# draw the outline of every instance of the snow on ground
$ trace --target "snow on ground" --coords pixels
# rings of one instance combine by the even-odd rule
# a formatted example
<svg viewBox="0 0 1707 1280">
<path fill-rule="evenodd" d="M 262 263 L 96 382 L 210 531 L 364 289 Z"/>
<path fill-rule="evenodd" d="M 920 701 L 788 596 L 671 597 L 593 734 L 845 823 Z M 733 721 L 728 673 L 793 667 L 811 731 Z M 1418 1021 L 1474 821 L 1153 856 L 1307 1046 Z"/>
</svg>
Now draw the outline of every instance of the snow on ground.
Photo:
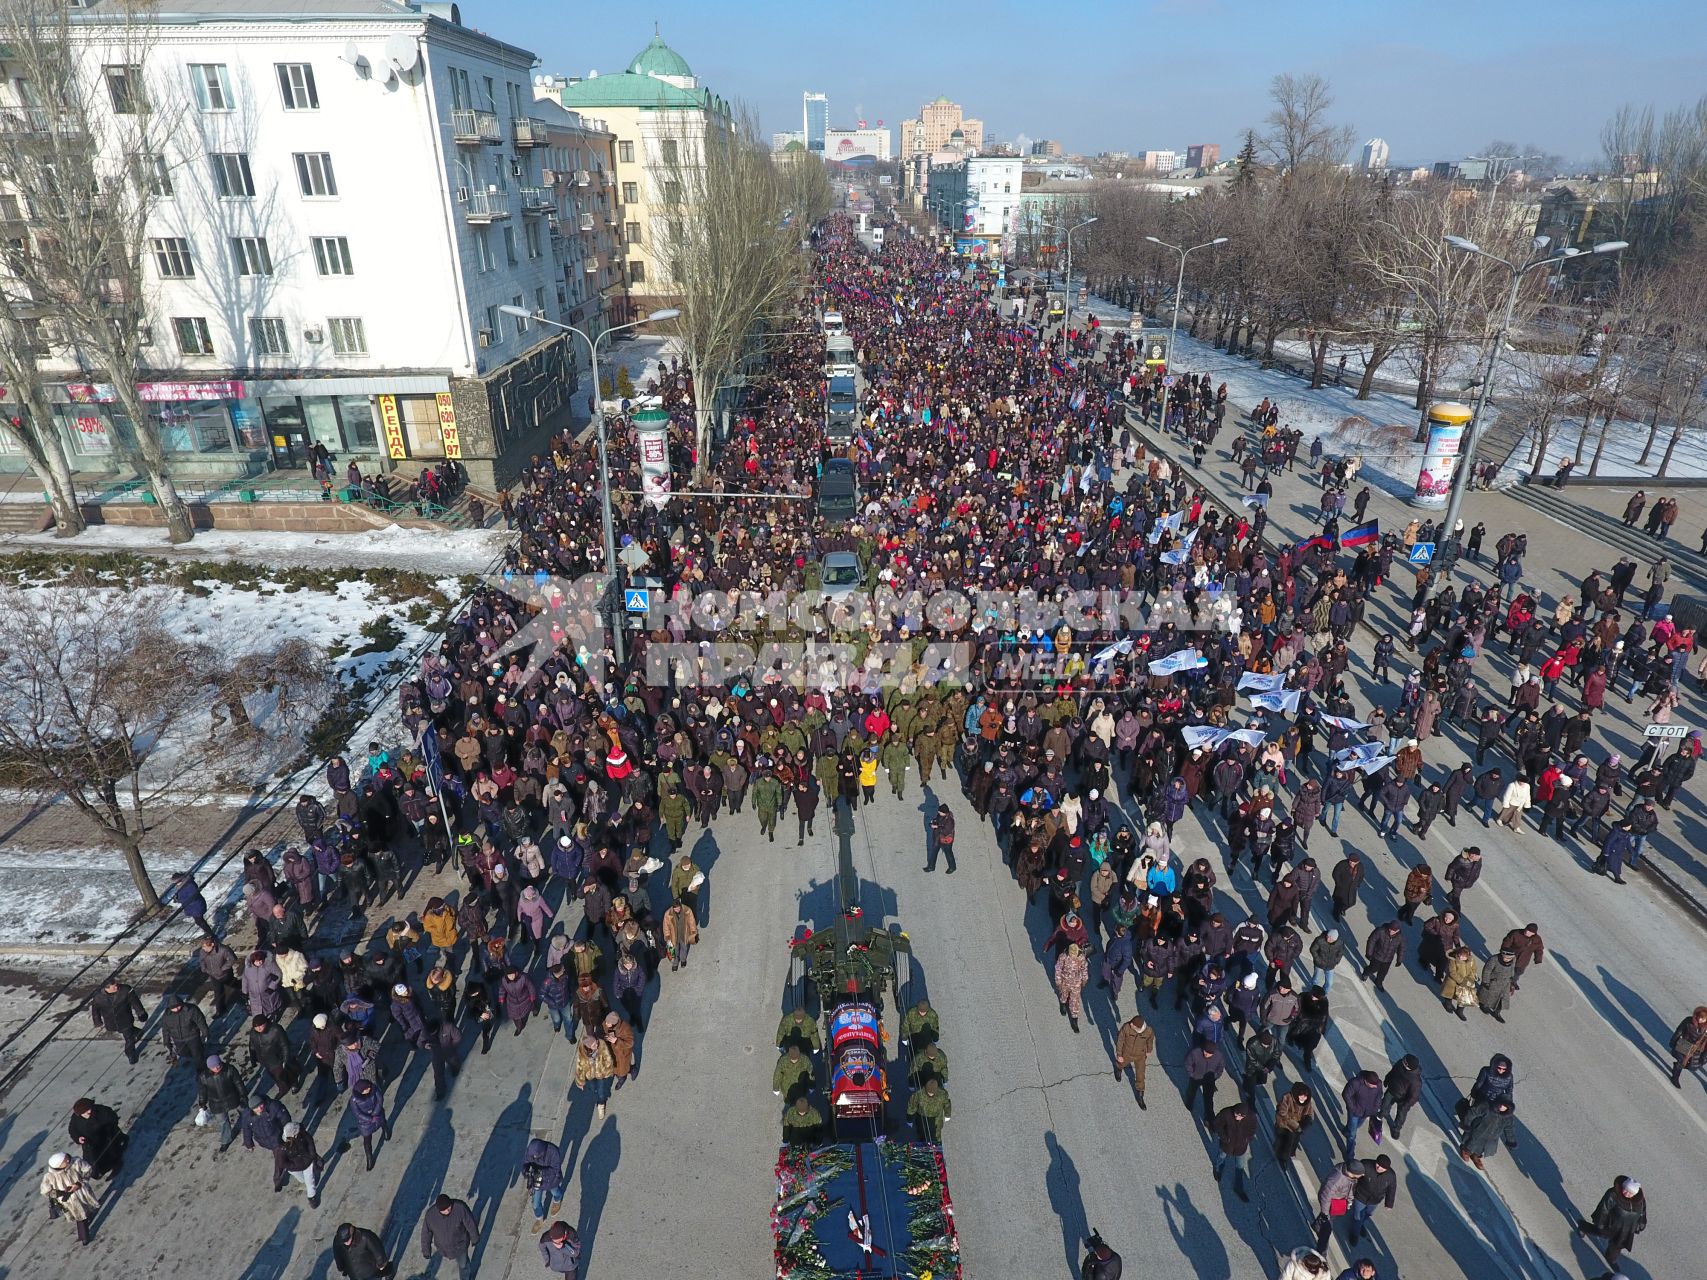
<svg viewBox="0 0 1707 1280">
<path fill-rule="evenodd" d="M 1596 478 L 1642 480 L 1656 478 L 1670 439 L 1670 431 L 1662 427 L 1645 462 L 1640 460 L 1650 432 L 1646 424 L 1619 420 L 1608 431 Z M 1556 424 L 1548 442 L 1541 475 L 1550 477 L 1565 457 L 1577 457 L 1580 443 L 1580 464 L 1572 474 L 1578 478 L 1588 476 L 1599 438 L 1600 427 L 1598 423 L 1586 427 L 1582 421 L 1573 418 Z M 1685 431 L 1673 454 L 1665 476 L 1670 479 L 1707 479 L 1707 433 Z M 1528 473 L 1536 433 L 1527 431 L 1512 458 L 1510 474 Z"/>
<path fill-rule="evenodd" d="M 488 569 L 501 554 L 509 535 L 501 529 L 443 531 L 392 526 L 355 533 L 204 530 L 189 543 L 177 547 L 167 542 L 163 528 L 95 525 L 74 539 L 60 539 L 49 533 L 0 537 L 0 553 L 12 549 L 51 549 L 64 552 L 118 551 L 182 559 L 225 559 L 275 566 L 300 567 L 388 567 L 452 573 L 478 573 Z"/>
<path fill-rule="evenodd" d="M 122 933 L 135 917 L 139 900 L 130 874 L 119 851 L 96 847 L 24 852 L 0 849 L 0 882 L 8 907 L 8 926 L 0 954 L 8 959 L 44 944 L 49 948 L 104 943 Z M 234 857 L 228 866 L 209 878 L 202 888 L 214 914 L 221 917 L 238 906 L 242 859 Z M 196 865 L 201 853 L 177 850 L 144 853 L 144 860 L 156 889 L 163 890 L 169 878 Z M 171 917 L 154 946 L 189 949 L 199 935 L 195 926 L 179 915 Z"/>
</svg>

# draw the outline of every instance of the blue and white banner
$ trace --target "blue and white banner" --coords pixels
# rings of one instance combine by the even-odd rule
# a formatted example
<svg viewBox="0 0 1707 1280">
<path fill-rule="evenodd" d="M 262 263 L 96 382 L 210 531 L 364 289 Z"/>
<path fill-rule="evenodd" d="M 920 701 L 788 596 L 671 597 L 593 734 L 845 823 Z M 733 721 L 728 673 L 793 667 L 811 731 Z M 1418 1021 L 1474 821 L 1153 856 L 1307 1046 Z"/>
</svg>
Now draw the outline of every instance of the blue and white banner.
<svg viewBox="0 0 1707 1280">
<path fill-rule="evenodd" d="M 1195 528 L 1186 534 L 1176 548 L 1162 553 L 1159 558 L 1160 562 L 1169 565 L 1184 565 L 1199 531 Z"/>
<path fill-rule="evenodd" d="M 1148 663 L 1148 668 L 1151 673 L 1157 675 L 1171 675 L 1207 667 L 1208 663 L 1207 659 L 1193 649 L 1187 648 Z"/>
<path fill-rule="evenodd" d="M 1151 546 L 1157 544 L 1165 533 L 1178 533 L 1183 519 L 1183 511 L 1174 511 L 1153 525 L 1146 539 Z"/>
<path fill-rule="evenodd" d="M 1252 728 L 1246 728 L 1234 732 L 1229 735 L 1229 739 L 1247 744 L 1253 747 L 1261 747 L 1267 740 L 1267 734 L 1261 730 Z"/>
<path fill-rule="evenodd" d="M 1231 735 L 1231 731 L 1223 727 L 1201 725 L 1184 727 L 1181 735 L 1189 748 L 1206 747 L 1212 749 L 1216 748 Z"/>
<path fill-rule="evenodd" d="M 1259 693 L 1268 693 L 1279 692 L 1285 688 L 1285 672 L 1267 674 L 1248 671 L 1242 674 L 1237 685 L 1237 692 L 1244 692 L 1253 690 Z"/>
<path fill-rule="evenodd" d="M 1356 767 L 1367 776 L 1376 773 L 1383 769 L 1397 757 L 1393 755 L 1379 755 L 1370 759 L 1359 762 Z"/>
<path fill-rule="evenodd" d="M 1322 722 L 1330 727 L 1350 732 L 1355 732 L 1370 728 L 1369 724 L 1349 717 L 1332 716 L 1321 712 L 1320 717 Z"/>
<path fill-rule="evenodd" d="M 1265 508 L 1269 501 L 1269 495 L 1261 493 L 1250 493 L 1242 496 L 1241 501 L 1246 508 Z"/>
<path fill-rule="evenodd" d="M 1301 699 L 1301 692 L 1294 690 L 1281 691 L 1258 693 L 1251 696 L 1251 704 L 1269 711 L 1287 714 L 1295 713 Z"/>
<path fill-rule="evenodd" d="M 1368 760 L 1380 756 L 1383 747 L 1378 743 L 1365 743 L 1336 752 L 1331 759 L 1337 767 L 1355 767 Z"/>
<path fill-rule="evenodd" d="M 1113 657 L 1128 655 L 1132 652 L 1134 645 L 1133 640 L 1129 637 L 1113 643 L 1092 656 L 1090 664 L 1093 668 L 1112 661 Z"/>
</svg>

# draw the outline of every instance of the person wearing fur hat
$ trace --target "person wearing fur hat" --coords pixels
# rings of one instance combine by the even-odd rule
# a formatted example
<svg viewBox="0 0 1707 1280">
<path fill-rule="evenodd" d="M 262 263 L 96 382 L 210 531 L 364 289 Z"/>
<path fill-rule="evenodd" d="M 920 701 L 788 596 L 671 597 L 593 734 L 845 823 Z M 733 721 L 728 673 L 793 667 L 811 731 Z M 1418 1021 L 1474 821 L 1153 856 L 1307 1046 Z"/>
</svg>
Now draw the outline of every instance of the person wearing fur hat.
<svg viewBox="0 0 1707 1280">
<path fill-rule="evenodd" d="M 63 1215 L 70 1219 L 80 1244 L 87 1245 L 90 1241 L 90 1223 L 100 1203 L 93 1187 L 94 1173 L 87 1160 L 60 1151 L 49 1156 L 46 1169 L 40 1183 L 40 1193 L 47 1199 L 50 1220 Z"/>
</svg>

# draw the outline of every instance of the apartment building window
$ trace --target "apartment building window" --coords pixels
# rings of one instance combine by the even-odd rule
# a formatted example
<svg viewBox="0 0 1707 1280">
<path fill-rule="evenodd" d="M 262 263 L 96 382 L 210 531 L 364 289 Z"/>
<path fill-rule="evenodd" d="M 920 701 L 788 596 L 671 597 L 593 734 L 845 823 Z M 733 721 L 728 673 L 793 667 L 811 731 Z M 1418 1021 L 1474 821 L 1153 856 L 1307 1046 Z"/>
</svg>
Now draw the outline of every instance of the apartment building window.
<svg viewBox="0 0 1707 1280">
<path fill-rule="evenodd" d="M 221 198 L 251 198 L 256 194 L 248 154 L 239 152 L 213 153 L 212 158 L 216 188 Z"/>
<path fill-rule="evenodd" d="M 334 237 L 313 237 L 312 244 L 318 274 L 322 276 L 353 276 L 353 268 L 347 237 Z"/>
<path fill-rule="evenodd" d="M 682 198 L 682 187 L 680 181 L 668 180 L 663 183 L 664 198 L 667 203 L 674 204 L 680 203 Z"/>
<path fill-rule="evenodd" d="M 273 265 L 267 240 L 263 237 L 232 237 L 231 242 L 234 263 L 239 276 L 270 277 L 273 273 Z"/>
<path fill-rule="evenodd" d="M 546 308 L 546 291 L 543 285 L 535 288 L 534 296 L 535 300 L 535 304 L 534 309 L 536 313 L 543 314 Z"/>
<path fill-rule="evenodd" d="M 180 237 L 152 238 L 151 247 L 158 273 L 162 278 L 183 279 L 193 278 L 195 274 L 189 239 Z"/>
<path fill-rule="evenodd" d="M 540 224 L 538 220 L 530 220 L 525 227 L 525 236 L 529 259 L 538 259 L 542 254 Z"/>
<path fill-rule="evenodd" d="M 514 229 L 506 226 L 503 230 L 503 239 L 506 257 L 508 265 L 514 267 L 518 262 L 518 255 Z"/>
<path fill-rule="evenodd" d="M 624 182 L 621 187 L 623 203 L 632 204 L 638 202 L 638 185 L 634 182 Z"/>
<path fill-rule="evenodd" d="M 135 114 L 142 104 L 142 81 L 140 65 L 110 65 L 103 68 L 103 74 L 113 111 L 118 114 Z"/>
<path fill-rule="evenodd" d="M 219 112 L 228 112 L 234 109 L 235 103 L 230 89 L 226 65 L 222 64 L 191 64 L 189 69 L 194 93 L 199 110 L 204 113 Z"/>
<path fill-rule="evenodd" d="M 641 283 L 645 281 L 645 267 L 644 262 L 634 261 L 629 264 L 629 279 L 631 283 Z"/>
<path fill-rule="evenodd" d="M 366 355 L 368 350 L 363 319 L 354 317 L 330 317 L 328 322 L 334 353 L 340 355 Z"/>
<path fill-rule="evenodd" d="M 660 144 L 662 161 L 666 164 L 676 164 L 678 160 L 678 145 L 676 139 L 663 139 Z"/>
<path fill-rule="evenodd" d="M 447 74 L 451 93 L 453 109 L 470 109 L 473 104 L 467 70 L 447 66 Z"/>
<path fill-rule="evenodd" d="M 301 193 L 306 198 L 329 198 L 338 195 L 331 159 L 329 153 L 294 153 L 294 160 Z"/>
<path fill-rule="evenodd" d="M 210 331 L 206 319 L 202 317 L 174 317 L 172 322 L 177 345 L 181 354 L 188 356 L 204 356 L 214 354 Z"/>
<path fill-rule="evenodd" d="M 630 244 L 641 244 L 641 224 L 637 221 L 631 221 L 626 224 L 625 233 L 626 242 Z"/>
<path fill-rule="evenodd" d="M 489 229 L 483 227 L 475 230 L 474 239 L 478 272 L 482 274 L 492 271 L 496 267 Z"/>
<path fill-rule="evenodd" d="M 634 163 L 634 154 L 633 143 L 630 141 L 620 141 L 618 144 L 619 161 L 623 163 Z"/>
<path fill-rule="evenodd" d="M 531 320 L 523 316 L 512 316 L 517 334 L 527 333 L 531 326 Z M 525 310 L 525 303 L 523 295 L 519 294 L 513 296 L 511 305 L 517 308 Z"/>
<path fill-rule="evenodd" d="M 319 105 L 314 75 L 311 64 L 305 63 L 283 63 L 275 64 L 284 110 L 317 110 Z"/>
<path fill-rule="evenodd" d="M 250 320 L 251 336 L 256 353 L 265 356 L 284 356 L 290 353 L 289 337 L 285 320 L 275 317 L 255 317 Z"/>
<path fill-rule="evenodd" d="M 502 340 L 501 314 L 494 305 L 488 305 L 485 309 L 486 322 L 485 327 L 490 336 L 490 341 L 495 343 Z"/>
<path fill-rule="evenodd" d="M 156 197 L 171 197 L 174 190 L 169 166 L 163 156 L 142 152 L 132 157 L 133 167 L 139 182 L 149 195 Z"/>
</svg>

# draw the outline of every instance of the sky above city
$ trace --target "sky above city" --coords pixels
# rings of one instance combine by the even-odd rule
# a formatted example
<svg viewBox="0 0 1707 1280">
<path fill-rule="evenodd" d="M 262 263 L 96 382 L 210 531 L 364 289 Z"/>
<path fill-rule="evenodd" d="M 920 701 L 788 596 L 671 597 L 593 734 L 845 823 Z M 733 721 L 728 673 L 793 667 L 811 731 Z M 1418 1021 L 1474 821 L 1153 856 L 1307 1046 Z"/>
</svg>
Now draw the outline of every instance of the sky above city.
<svg viewBox="0 0 1707 1280">
<path fill-rule="evenodd" d="M 941 93 L 985 121 L 987 140 L 1058 138 L 1068 151 L 1145 150 L 1216 141 L 1231 156 L 1245 127 L 1262 124 L 1269 80 L 1278 72 L 1314 72 L 1329 79 L 1336 97 L 1335 117 L 1364 137 L 1386 138 L 1394 164 L 1418 164 L 1475 153 L 1495 138 L 1539 147 L 1573 162 L 1599 158 L 1601 124 L 1622 103 L 1652 104 L 1658 113 L 1693 102 L 1707 89 L 1707 14 L 1697 0 L 1322 0 L 1290 5 L 1247 0 L 1059 0 L 1052 4 L 995 2 L 958 6 L 884 0 L 828 6 L 778 0 L 656 0 L 647 5 L 588 5 L 557 0 L 462 0 L 464 22 L 536 51 L 550 73 L 618 72 L 652 36 L 653 22 L 709 88 L 756 111 L 764 133 L 801 128 L 801 91 L 828 93 L 832 128 L 852 127 L 858 117 L 893 127 Z"/>
</svg>

